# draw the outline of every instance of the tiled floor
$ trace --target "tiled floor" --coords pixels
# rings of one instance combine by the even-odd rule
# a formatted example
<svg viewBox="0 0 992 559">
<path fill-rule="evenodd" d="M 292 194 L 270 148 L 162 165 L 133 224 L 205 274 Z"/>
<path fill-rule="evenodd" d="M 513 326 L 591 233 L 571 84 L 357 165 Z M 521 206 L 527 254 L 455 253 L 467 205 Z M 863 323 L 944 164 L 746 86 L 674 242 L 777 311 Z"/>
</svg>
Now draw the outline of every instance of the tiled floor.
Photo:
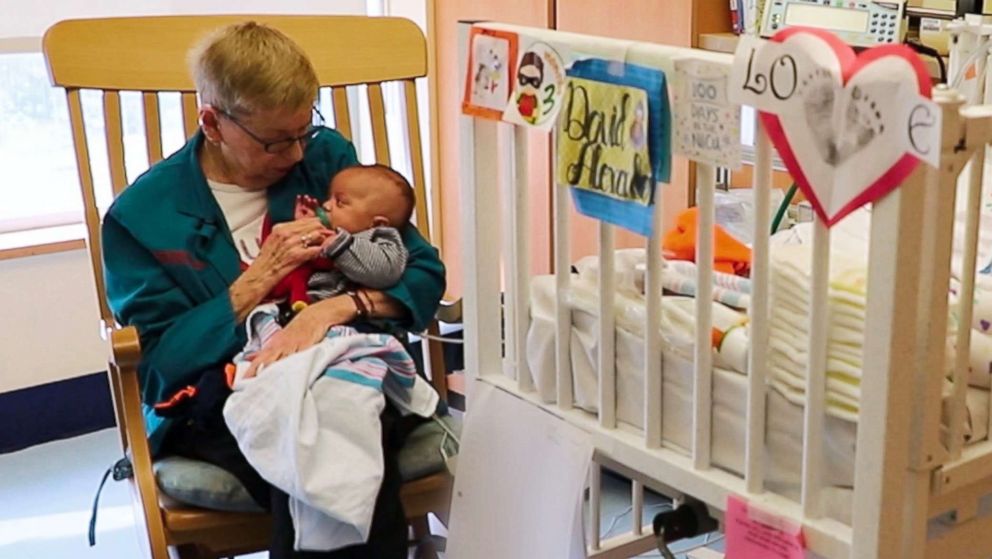
<svg viewBox="0 0 992 559">
<path fill-rule="evenodd" d="M 120 455 L 116 429 L 109 429 L 71 439 L 44 444 L 14 453 L 0 455 L 0 559 L 131 559 L 144 557 L 134 520 L 129 489 L 125 483 L 108 480 L 101 495 L 95 547 L 88 547 L 87 534 L 93 498 L 103 473 Z M 264 559 L 267 554 L 255 554 L 245 558 Z"/>
<path fill-rule="evenodd" d="M 126 484 L 109 480 L 102 494 L 96 533 L 97 546 L 88 548 L 87 531 L 93 497 L 104 470 L 118 458 L 119 448 L 116 430 L 110 429 L 87 435 L 37 446 L 20 452 L 0 455 L 0 559 L 131 559 L 143 556 L 131 508 L 129 490 Z M 607 537 L 622 533 L 631 526 L 629 482 L 612 476 L 603 476 L 601 535 Z M 656 495 L 646 495 L 644 525 L 649 526 L 654 515 L 665 501 Z M 251 559 L 265 559 L 267 553 L 245 556 Z M 678 548 L 683 549 L 697 542 L 688 542 Z M 643 557 L 661 556 L 648 554 Z"/>
<path fill-rule="evenodd" d="M 103 492 L 97 529 L 97 546 L 90 548 L 86 542 L 89 517 L 94 494 L 104 470 L 116 460 L 119 448 L 115 430 L 107 430 L 75 438 L 37 446 L 23 451 L 0 456 L 0 557 L 13 559 L 112 558 L 140 557 L 127 485 L 109 481 Z"/>
</svg>

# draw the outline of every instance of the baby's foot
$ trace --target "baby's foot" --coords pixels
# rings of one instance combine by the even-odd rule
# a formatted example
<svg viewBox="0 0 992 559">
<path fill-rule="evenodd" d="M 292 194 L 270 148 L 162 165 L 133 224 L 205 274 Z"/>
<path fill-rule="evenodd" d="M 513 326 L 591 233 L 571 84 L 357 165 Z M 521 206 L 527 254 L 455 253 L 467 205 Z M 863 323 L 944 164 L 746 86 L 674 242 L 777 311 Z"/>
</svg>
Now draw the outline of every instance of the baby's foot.
<svg viewBox="0 0 992 559">
<path fill-rule="evenodd" d="M 843 161 L 867 145 L 876 137 L 885 132 L 881 113 L 875 101 L 868 96 L 860 87 L 855 86 L 851 89 L 841 134 L 837 141 L 839 160 Z"/>
<path fill-rule="evenodd" d="M 837 83 L 833 75 L 826 69 L 818 68 L 801 80 L 799 93 L 803 99 L 806 121 L 812 132 L 814 144 L 822 159 L 830 165 L 835 165 L 838 159 L 833 120 L 833 116 L 836 99 Z"/>
</svg>

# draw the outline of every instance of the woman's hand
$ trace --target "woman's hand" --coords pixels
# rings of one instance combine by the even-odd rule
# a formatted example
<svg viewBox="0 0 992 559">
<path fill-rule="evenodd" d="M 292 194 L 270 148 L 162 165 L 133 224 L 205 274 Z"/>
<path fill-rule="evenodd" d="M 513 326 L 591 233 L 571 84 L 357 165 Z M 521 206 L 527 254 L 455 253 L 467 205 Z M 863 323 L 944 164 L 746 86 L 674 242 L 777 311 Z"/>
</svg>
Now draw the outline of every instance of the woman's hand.
<svg viewBox="0 0 992 559">
<path fill-rule="evenodd" d="M 294 221 L 276 224 L 262 245 L 259 254 L 255 260 L 231 286 L 230 290 L 232 305 L 238 322 L 243 321 L 251 310 L 266 296 L 273 287 L 293 269 L 317 256 L 325 239 L 334 233 L 324 227 L 317 218 L 307 218 Z"/>
<path fill-rule="evenodd" d="M 316 303 L 301 310 L 284 329 L 275 334 L 252 359 L 252 363 L 244 376 L 250 378 L 256 375 L 260 367 L 268 365 L 282 358 L 307 349 L 320 342 L 331 327 L 348 323 L 355 318 L 357 310 L 353 301 L 348 295 L 340 295 Z"/>
<path fill-rule="evenodd" d="M 316 217 L 312 217 L 274 225 L 270 234 L 261 246 L 260 253 L 249 267 L 246 273 L 254 269 L 262 273 L 278 276 L 277 282 L 289 272 L 305 262 L 312 259 L 318 255 L 323 242 L 332 232 L 325 228 Z"/>
</svg>

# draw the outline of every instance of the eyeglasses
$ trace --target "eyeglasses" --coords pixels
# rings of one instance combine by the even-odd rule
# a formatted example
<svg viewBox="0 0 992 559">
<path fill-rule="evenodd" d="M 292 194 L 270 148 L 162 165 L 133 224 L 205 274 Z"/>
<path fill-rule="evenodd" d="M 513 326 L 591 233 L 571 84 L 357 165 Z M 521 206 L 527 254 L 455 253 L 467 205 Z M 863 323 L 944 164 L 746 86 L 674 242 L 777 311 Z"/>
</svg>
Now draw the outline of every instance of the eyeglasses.
<svg viewBox="0 0 992 559">
<path fill-rule="evenodd" d="M 284 152 L 297 143 L 299 143 L 303 146 L 317 134 L 320 128 L 325 122 L 323 117 L 318 109 L 314 106 L 312 122 L 307 131 L 302 135 L 275 141 L 268 141 L 260 137 L 254 133 L 229 112 L 218 108 L 218 113 L 236 125 L 250 137 L 262 146 L 265 152 L 272 154 Z"/>
</svg>

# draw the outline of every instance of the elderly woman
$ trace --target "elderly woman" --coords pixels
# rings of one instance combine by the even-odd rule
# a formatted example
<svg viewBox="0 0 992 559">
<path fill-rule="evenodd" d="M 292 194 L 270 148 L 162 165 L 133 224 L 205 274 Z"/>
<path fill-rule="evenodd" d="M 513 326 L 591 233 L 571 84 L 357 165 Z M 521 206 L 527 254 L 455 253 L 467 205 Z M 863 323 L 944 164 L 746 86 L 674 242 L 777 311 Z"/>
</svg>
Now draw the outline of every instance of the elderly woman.
<svg viewBox="0 0 992 559">
<path fill-rule="evenodd" d="M 368 543 L 324 554 L 293 554 L 294 533 L 285 495 L 263 481 L 244 459 L 220 415 L 224 391 L 208 409 L 164 417 L 151 407 L 168 399 L 188 385 L 212 386 L 223 367 L 245 344 L 244 318 L 288 272 L 317 255 L 327 232 L 316 218 L 292 221 L 295 197 L 306 194 L 323 201 L 330 179 L 340 170 L 358 162 L 353 145 L 334 130 L 314 125 L 318 82 L 312 65 L 300 47 L 279 31 L 256 23 L 242 23 L 218 30 L 191 52 L 190 65 L 201 99 L 200 130 L 184 147 L 140 176 L 117 200 L 106 215 L 102 231 L 109 302 L 119 321 L 138 328 L 144 353 L 139 369 L 148 432 L 153 452 L 179 454 L 214 463 L 237 476 L 260 505 L 273 511 L 274 530 L 271 557 L 406 557 L 406 525 L 400 501 L 394 441 L 387 440 L 394 415 L 389 409 L 382 415 L 386 465 Z M 401 327 L 420 330 L 432 316 L 445 288 L 444 269 L 436 251 L 409 224 L 400 231 L 410 259 L 398 285 L 381 292 L 369 291 L 374 318 L 394 320 Z M 256 364 L 267 364 L 316 344 L 331 326 L 353 322 L 362 303 L 347 294 L 323 300 L 304 309 L 256 355 Z M 276 224 L 264 242 L 259 242 L 265 212 Z"/>
</svg>

